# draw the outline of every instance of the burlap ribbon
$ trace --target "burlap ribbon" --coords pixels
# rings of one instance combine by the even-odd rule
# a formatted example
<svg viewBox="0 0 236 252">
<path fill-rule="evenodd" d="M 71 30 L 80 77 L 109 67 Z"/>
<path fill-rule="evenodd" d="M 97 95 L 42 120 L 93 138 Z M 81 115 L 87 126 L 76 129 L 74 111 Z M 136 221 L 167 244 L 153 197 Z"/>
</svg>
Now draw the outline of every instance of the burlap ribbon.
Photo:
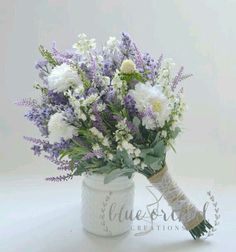
<svg viewBox="0 0 236 252">
<path fill-rule="evenodd" d="M 201 212 L 191 203 L 187 197 L 172 178 L 169 173 L 166 165 L 163 169 L 149 178 L 150 183 L 161 192 L 163 196 L 176 214 L 179 219 L 187 230 L 190 230 L 194 228 L 200 224 L 204 219 L 204 218 Z"/>
</svg>

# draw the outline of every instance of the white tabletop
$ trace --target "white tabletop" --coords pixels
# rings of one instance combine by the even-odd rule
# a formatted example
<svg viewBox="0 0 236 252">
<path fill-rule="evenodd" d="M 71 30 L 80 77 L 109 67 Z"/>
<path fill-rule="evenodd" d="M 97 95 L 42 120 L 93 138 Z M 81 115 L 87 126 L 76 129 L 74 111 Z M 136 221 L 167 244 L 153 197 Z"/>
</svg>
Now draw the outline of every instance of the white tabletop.
<svg viewBox="0 0 236 252">
<path fill-rule="evenodd" d="M 163 231 L 161 219 L 160 221 L 160 230 L 155 229 L 148 234 L 141 236 L 136 236 L 139 223 L 136 221 L 133 226 L 134 230 L 125 235 L 111 238 L 104 238 L 95 236 L 84 231 L 81 225 L 80 216 L 80 202 L 81 178 L 76 178 L 70 182 L 54 183 L 45 182 L 43 174 L 25 176 L 18 174 L 10 174 L 1 176 L 0 181 L 0 251 L 5 252 L 83 252 L 91 251 L 98 252 L 114 251 L 116 252 L 137 251 L 153 251 L 169 252 L 173 251 L 177 252 L 192 251 L 210 252 L 235 251 L 235 237 L 236 225 L 235 216 L 236 210 L 235 197 L 236 187 L 222 187 L 185 178 L 177 178 L 182 187 L 198 206 L 207 199 L 206 190 L 212 190 L 219 204 L 221 217 L 219 222 L 221 222 L 215 235 L 206 240 L 193 241 L 188 232 L 180 230 Z M 135 176 L 136 188 L 135 209 L 143 208 L 144 210 L 150 196 L 144 187 L 149 184 L 142 176 Z"/>
</svg>

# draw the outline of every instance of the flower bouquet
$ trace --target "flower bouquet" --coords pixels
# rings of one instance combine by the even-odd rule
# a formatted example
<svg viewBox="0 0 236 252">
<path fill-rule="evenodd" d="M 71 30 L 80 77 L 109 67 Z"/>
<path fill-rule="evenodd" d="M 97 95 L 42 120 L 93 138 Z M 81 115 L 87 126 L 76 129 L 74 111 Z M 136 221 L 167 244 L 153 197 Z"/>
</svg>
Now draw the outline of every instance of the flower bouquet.
<svg viewBox="0 0 236 252">
<path fill-rule="evenodd" d="M 172 75 L 174 64 L 171 60 L 163 60 L 162 56 L 156 61 L 148 54 L 141 53 L 128 35 L 123 33 L 120 40 L 111 36 L 101 49 L 97 49 L 95 39 L 90 39 L 84 34 L 80 34 L 77 41 L 70 50 L 63 52 L 58 51 L 54 42 L 51 52 L 40 45 L 39 49 L 43 59 L 35 65 L 43 84 L 35 84 L 35 88 L 39 90 L 41 95 L 41 100 L 24 99 L 17 104 L 29 107 L 29 111 L 24 115 L 37 126 L 42 136 L 41 139 L 29 137 L 24 138 L 33 143 L 32 149 L 35 155 L 41 155 L 43 152 L 45 157 L 57 165 L 66 174 L 46 179 L 52 181 L 63 181 L 84 173 L 101 174 L 105 175 L 104 183 L 108 183 L 120 176 L 126 176 L 131 177 L 133 173 L 137 172 L 144 175 L 162 194 L 185 227 L 192 235 L 194 239 L 199 238 L 212 227 L 204 218 L 202 213 L 193 205 L 172 179 L 167 169 L 166 160 L 166 152 L 171 147 L 174 151 L 173 142 L 181 131 L 180 122 L 184 111 L 183 88 L 179 87 L 179 83 L 190 76 L 183 73 L 183 66 L 173 78 Z"/>
</svg>

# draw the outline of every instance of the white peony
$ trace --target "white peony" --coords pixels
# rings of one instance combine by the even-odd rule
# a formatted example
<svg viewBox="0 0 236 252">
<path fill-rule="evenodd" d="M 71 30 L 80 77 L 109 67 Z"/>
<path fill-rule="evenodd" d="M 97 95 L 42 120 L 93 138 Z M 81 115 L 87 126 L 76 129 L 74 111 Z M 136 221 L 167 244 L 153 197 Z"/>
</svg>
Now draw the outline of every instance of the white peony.
<svg viewBox="0 0 236 252">
<path fill-rule="evenodd" d="M 130 90 L 129 93 L 134 99 L 136 103 L 136 107 L 139 112 L 143 114 L 142 123 L 147 129 L 154 129 L 157 127 L 163 127 L 166 120 L 167 121 L 168 120 L 170 113 L 169 103 L 167 98 L 163 93 L 160 86 L 156 85 L 152 86 L 149 82 L 145 83 L 146 84 L 140 83 L 136 84 L 134 90 Z"/>
<path fill-rule="evenodd" d="M 81 88 L 83 85 L 83 84 L 76 70 L 72 68 L 68 65 L 64 63 L 60 65 L 53 68 L 49 76 L 48 77 L 48 85 L 50 90 L 54 90 L 56 92 L 61 92 L 66 91 L 69 87 L 73 86 L 76 87 L 80 86 Z"/>
<path fill-rule="evenodd" d="M 129 59 L 127 59 L 123 61 L 121 65 L 120 70 L 121 72 L 127 74 L 132 73 L 136 71 L 136 67 L 135 63 L 131 60 Z"/>
<path fill-rule="evenodd" d="M 66 118 L 64 117 L 63 113 L 57 112 L 51 116 L 49 121 L 48 124 L 49 138 L 50 142 L 59 142 L 61 139 L 62 138 L 65 140 L 71 139 L 73 136 L 77 135 L 77 131 L 76 127 L 73 126 L 66 122 Z"/>
</svg>

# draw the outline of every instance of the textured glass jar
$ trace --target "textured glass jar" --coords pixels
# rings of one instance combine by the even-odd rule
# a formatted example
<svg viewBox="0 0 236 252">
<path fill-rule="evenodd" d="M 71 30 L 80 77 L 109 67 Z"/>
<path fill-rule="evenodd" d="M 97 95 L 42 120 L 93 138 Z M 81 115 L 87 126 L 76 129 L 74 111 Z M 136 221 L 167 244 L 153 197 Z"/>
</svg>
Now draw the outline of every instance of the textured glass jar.
<svg viewBox="0 0 236 252">
<path fill-rule="evenodd" d="M 132 213 L 134 197 L 134 185 L 133 178 L 129 179 L 128 177 L 124 176 L 115 179 L 108 184 L 104 184 L 104 175 L 99 175 L 94 174 L 92 175 L 83 175 L 82 194 L 82 222 L 84 229 L 91 233 L 101 236 L 113 236 L 120 235 L 130 230 L 132 222 L 131 218 L 128 218 Z"/>
</svg>

